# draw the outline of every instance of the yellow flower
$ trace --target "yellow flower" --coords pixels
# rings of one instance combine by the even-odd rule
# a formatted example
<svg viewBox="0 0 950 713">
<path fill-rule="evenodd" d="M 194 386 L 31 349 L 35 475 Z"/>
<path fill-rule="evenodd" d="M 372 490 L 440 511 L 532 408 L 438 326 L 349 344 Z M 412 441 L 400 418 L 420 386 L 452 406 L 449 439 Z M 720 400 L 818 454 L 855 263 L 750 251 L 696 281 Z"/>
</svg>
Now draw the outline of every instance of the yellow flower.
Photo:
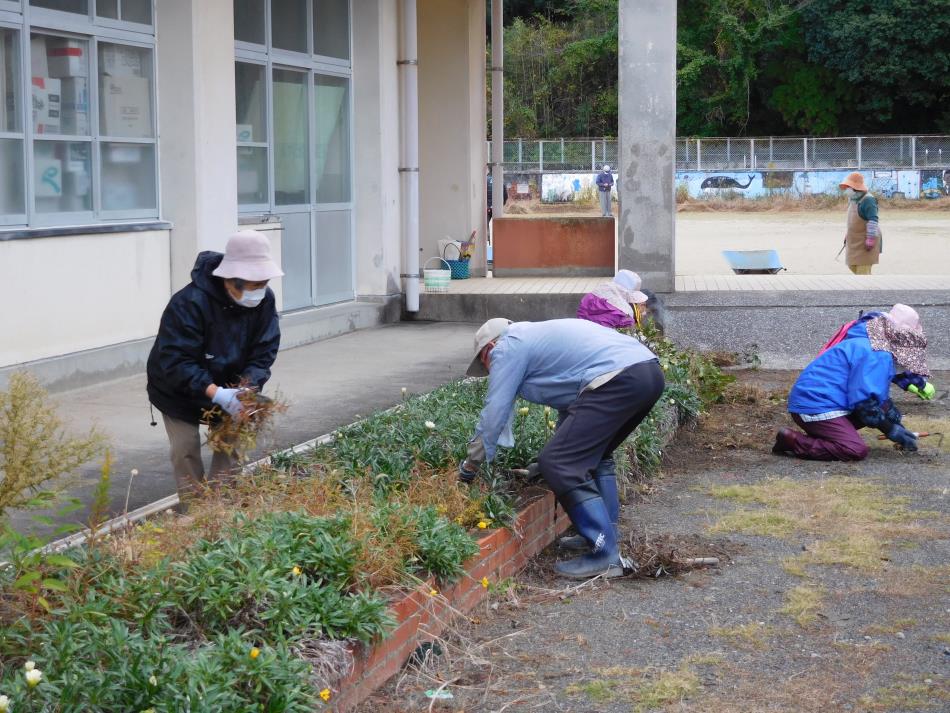
<svg viewBox="0 0 950 713">
<path fill-rule="evenodd" d="M 548 423 L 549 428 L 554 429 L 556 428 L 556 422 L 552 420 L 549 420 Z"/>
<path fill-rule="evenodd" d="M 481 581 L 481 585 L 485 588 L 487 589 L 489 585 L 489 581 L 487 577 L 483 577 Z"/>
<path fill-rule="evenodd" d="M 249 653 L 249 655 L 252 660 L 257 658 L 260 654 L 260 649 L 256 647 L 252 647 Z"/>
<path fill-rule="evenodd" d="M 156 676 L 152 675 L 151 675 L 148 680 L 149 684 L 154 687 L 158 685 L 158 682 Z"/>
<path fill-rule="evenodd" d="M 329 701 L 331 696 L 331 692 L 329 688 L 325 688 L 320 691 L 319 695 L 321 699 L 325 702 Z"/>
<path fill-rule="evenodd" d="M 434 597 L 438 595 L 438 590 L 431 588 L 429 592 L 429 595 Z"/>
<path fill-rule="evenodd" d="M 477 525 L 479 529 L 484 529 L 488 528 L 489 524 L 489 523 L 484 520 L 480 520 Z"/>
<path fill-rule="evenodd" d="M 529 411 L 529 407 L 522 407 L 520 408 L 519 409 L 519 414 L 522 415 L 528 415 Z"/>
<path fill-rule="evenodd" d="M 299 566 L 294 566 L 292 570 L 292 574 L 296 576 L 298 576 L 302 574 L 302 572 Z"/>
<path fill-rule="evenodd" d="M 548 406 L 545 406 L 544 408 L 544 412 L 545 414 L 549 414 L 551 410 L 552 409 Z"/>
<path fill-rule="evenodd" d="M 26 681 L 29 687 L 30 688 L 34 688 L 39 684 L 42 679 L 43 674 L 40 670 L 33 668 L 35 669 L 28 670 L 25 674 Z"/>
<path fill-rule="evenodd" d="M 7 713 L 10 709 L 10 701 L 7 695 L 0 695 L 0 713 Z"/>
</svg>

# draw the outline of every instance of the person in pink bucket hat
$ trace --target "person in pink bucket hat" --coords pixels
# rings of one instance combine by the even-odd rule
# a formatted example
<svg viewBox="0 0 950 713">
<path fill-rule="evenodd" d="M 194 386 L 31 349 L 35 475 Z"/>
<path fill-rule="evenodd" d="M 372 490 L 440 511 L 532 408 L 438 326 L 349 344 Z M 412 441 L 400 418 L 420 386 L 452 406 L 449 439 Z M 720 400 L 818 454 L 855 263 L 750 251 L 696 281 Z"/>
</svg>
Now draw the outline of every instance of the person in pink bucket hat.
<svg viewBox="0 0 950 713">
<path fill-rule="evenodd" d="M 269 281 L 284 274 L 273 260 L 268 239 L 262 233 L 247 230 L 235 233 L 229 238 L 224 254 L 207 250 L 198 254 L 189 284 L 172 296 L 162 315 L 158 333 L 147 361 L 147 390 L 150 403 L 161 412 L 170 444 L 172 465 L 180 498 L 184 500 L 206 482 L 200 447 L 199 425 L 207 421 L 205 414 L 216 409 L 237 418 L 244 408 L 238 395 L 243 385 L 260 390 L 268 380 L 278 351 L 280 334 L 274 293 L 268 287 Z M 233 457 L 216 451 L 211 460 L 211 480 L 226 479 L 234 469 Z"/>
</svg>

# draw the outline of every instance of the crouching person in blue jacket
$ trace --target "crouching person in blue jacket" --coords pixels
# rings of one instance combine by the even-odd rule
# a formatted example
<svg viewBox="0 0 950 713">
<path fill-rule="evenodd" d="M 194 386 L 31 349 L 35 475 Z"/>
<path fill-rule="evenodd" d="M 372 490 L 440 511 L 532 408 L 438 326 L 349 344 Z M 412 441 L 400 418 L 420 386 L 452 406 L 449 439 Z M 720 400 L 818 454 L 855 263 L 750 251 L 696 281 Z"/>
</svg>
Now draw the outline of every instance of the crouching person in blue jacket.
<svg viewBox="0 0 950 713">
<path fill-rule="evenodd" d="M 150 401 L 162 414 L 170 445 L 172 465 L 180 498 L 185 499 L 206 481 L 200 447 L 199 424 L 204 421 L 204 414 L 216 406 L 233 417 L 238 417 L 243 409 L 238 386 L 242 384 L 260 389 L 270 377 L 280 342 L 280 334 L 274 294 L 267 286 L 268 281 L 284 274 L 271 258 L 269 240 L 259 232 L 243 231 L 230 236 L 224 254 L 208 251 L 199 254 L 191 274 L 192 282 L 172 296 L 162 316 L 158 333 L 147 362 L 147 389 Z M 210 479 L 217 480 L 228 478 L 235 465 L 228 454 L 217 452 L 212 455 Z"/>
<path fill-rule="evenodd" d="M 589 321 L 573 319 L 513 323 L 497 317 L 482 324 L 475 336 L 475 356 L 467 372 L 469 376 L 489 376 L 488 393 L 466 459 L 460 464 L 460 478 L 464 483 L 473 481 L 481 464 L 493 460 L 498 446 L 513 446 L 512 427 L 517 396 L 559 410 L 559 426 L 538 457 L 542 476 L 553 491 L 586 545 L 587 553 L 555 565 L 559 574 L 579 580 L 601 575 L 612 577 L 623 575 L 625 564 L 620 555 L 618 540 L 619 502 L 612 454 L 647 415 L 664 390 L 664 378 L 656 356 L 635 339 Z"/>
<path fill-rule="evenodd" d="M 878 429 L 905 450 L 917 450 L 917 436 L 903 427 L 901 414 L 889 399 L 889 388 L 892 381 L 902 386 L 901 380 L 909 374 L 922 378 L 930 375 L 925 357 L 927 343 L 916 312 L 905 305 L 896 305 L 892 310 L 853 322 L 834 344 L 825 350 L 800 374 L 789 395 L 788 409 L 794 422 L 804 430 L 804 434 L 794 429 L 783 428 L 777 433 L 773 453 L 813 460 L 860 461 L 868 455 L 868 446 L 857 431 L 864 427 Z M 898 376 L 898 366 L 905 372 Z"/>
</svg>

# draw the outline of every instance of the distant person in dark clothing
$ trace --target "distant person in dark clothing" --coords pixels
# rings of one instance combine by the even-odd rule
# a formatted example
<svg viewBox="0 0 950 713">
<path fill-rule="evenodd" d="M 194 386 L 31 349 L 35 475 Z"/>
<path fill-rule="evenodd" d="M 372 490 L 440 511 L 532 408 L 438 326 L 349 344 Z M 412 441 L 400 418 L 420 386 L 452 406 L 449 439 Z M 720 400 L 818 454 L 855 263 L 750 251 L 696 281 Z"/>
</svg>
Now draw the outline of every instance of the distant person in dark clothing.
<svg viewBox="0 0 950 713">
<path fill-rule="evenodd" d="M 203 422 L 205 413 L 217 406 L 232 417 L 239 417 L 243 409 L 239 394 L 242 385 L 260 389 L 267 381 L 279 347 L 280 334 L 274 294 L 267 286 L 269 280 L 282 276 L 282 271 L 271 258 L 269 240 L 259 232 L 244 231 L 231 235 L 224 254 L 208 251 L 199 254 L 191 274 L 192 282 L 172 296 L 162 316 L 158 333 L 147 363 L 147 388 L 150 402 L 162 413 L 171 448 L 171 458 L 180 497 L 186 497 L 205 481 L 200 445 L 199 424 Z M 211 479 L 227 478 L 235 466 L 228 454 L 214 452 L 211 464 Z"/>
<path fill-rule="evenodd" d="M 601 172 L 596 177 L 595 182 L 598 188 L 602 217 L 612 217 L 611 203 L 612 199 L 612 190 L 615 182 L 609 165 L 604 165 Z"/>
</svg>

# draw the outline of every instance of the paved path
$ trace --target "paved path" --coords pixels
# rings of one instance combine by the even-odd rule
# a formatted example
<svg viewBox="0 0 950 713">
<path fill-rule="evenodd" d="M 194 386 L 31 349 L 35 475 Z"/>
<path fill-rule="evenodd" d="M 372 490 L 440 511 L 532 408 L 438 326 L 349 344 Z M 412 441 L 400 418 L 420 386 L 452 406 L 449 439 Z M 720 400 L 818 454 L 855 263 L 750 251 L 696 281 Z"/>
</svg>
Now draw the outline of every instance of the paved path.
<svg viewBox="0 0 950 713">
<path fill-rule="evenodd" d="M 266 392 L 279 391 L 292 406 L 278 424 L 273 447 L 287 447 L 331 431 L 369 413 L 392 406 L 401 400 L 401 387 L 406 387 L 410 393 L 426 392 L 463 375 L 471 354 L 475 328 L 471 325 L 451 323 L 403 323 L 362 331 L 280 352 Z M 151 428 L 144 374 L 56 395 L 63 415 L 77 430 L 95 424 L 109 436 L 115 461 L 110 495 L 114 515 L 124 510 L 131 468 L 138 469 L 128 505 L 130 511 L 176 492 L 167 450 L 168 443 L 157 411 L 159 426 Z M 97 477 L 97 465 L 93 464 L 69 493 L 88 502 Z M 25 525 L 28 515 L 14 514 L 13 524 Z"/>
</svg>

